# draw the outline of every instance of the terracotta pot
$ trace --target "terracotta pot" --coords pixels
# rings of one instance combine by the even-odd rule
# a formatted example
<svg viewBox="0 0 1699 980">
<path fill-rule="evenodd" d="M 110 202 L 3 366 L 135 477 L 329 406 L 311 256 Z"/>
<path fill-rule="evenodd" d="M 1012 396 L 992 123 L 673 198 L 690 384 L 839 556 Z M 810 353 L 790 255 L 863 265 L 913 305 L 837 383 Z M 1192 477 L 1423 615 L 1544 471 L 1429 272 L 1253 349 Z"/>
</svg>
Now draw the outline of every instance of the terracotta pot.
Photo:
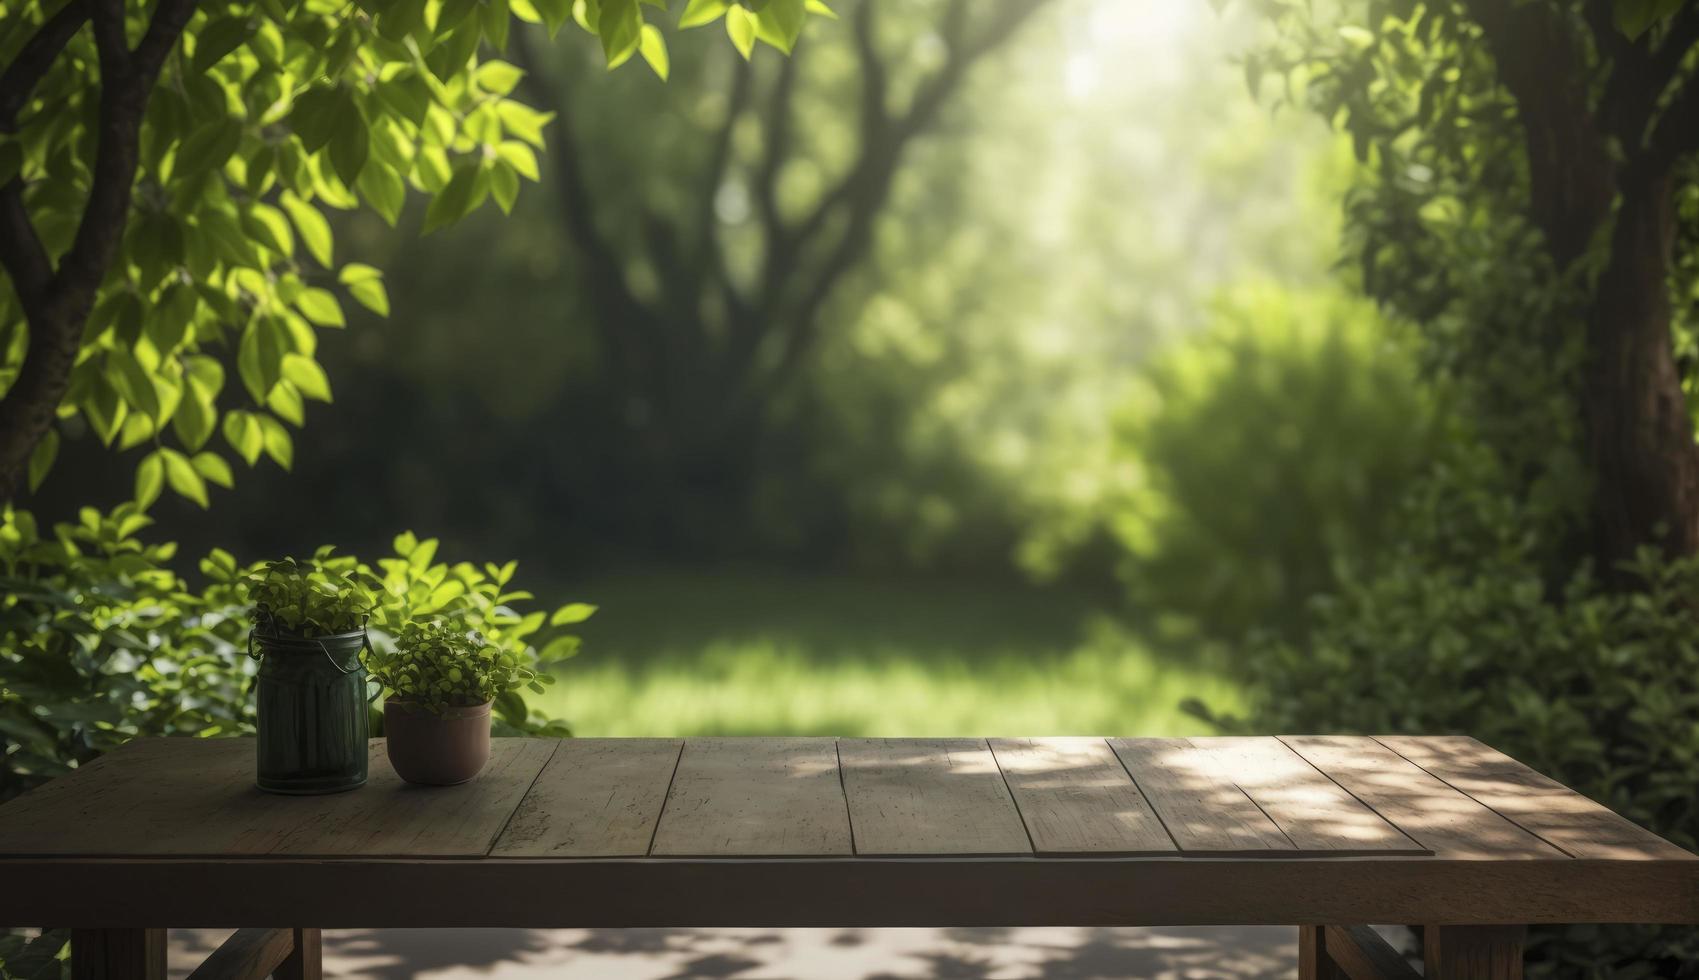
<svg viewBox="0 0 1699 980">
<path fill-rule="evenodd" d="M 490 757 L 491 704 L 449 707 L 438 713 L 409 700 L 390 698 L 384 704 L 384 722 L 388 758 L 396 773 L 409 782 L 428 785 L 451 785 L 465 782 L 477 776 Z"/>
</svg>

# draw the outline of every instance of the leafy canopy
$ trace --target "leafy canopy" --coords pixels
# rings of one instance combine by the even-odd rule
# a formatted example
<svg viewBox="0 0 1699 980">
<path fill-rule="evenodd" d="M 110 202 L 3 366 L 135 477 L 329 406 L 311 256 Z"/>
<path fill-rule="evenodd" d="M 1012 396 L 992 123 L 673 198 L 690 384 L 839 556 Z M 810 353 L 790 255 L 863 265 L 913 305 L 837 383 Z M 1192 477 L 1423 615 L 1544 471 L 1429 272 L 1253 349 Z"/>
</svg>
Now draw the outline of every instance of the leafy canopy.
<svg viewBox="0 0 1699 980">
<path fill-rule="evenodd" d="M 27 480 L 32 491 L 45 479 L 59 447 L 59 428 L 83 427 L 117 450 L 148 447 L 136 470 L 135 500 L 145 510 L 167 489 L 207 507 L 210 485 L 232 486 L 231 454 L 253 467 L 263 456 L 288 469 L 307 402 L 332 399 L 330 382 L 315 356 L 319 330 L 344 327 L 346 299 L 386 316 L 391 305 L 380 270 L 339 256 L 327 212 L 365 207 L 396 225 L 410 191 L 427 197 L 425 232 L 456 221 L 491 198 L 505 212 L 514 206 L 522 179 L 536 181 L 544 128 L 551 118 L 512 96 L 525 73 L 501 57 L 515 19 L 556 30 L 569 19 L 598 36 L 611 69 L 638 53 L 664 78 L 669 64 L 663 34 L 648 18 L 667 13 L 661 0 L 266 0 L 257 4 L 217 2 L 194 7 L 144 103 L 131 204 L 117 219 L 123 237 L 94 294 L 56 423 L 35 443 Z M 45 257 L 68 254 L 105 175 L 96 158 L 102 68 L 97 32 L 80 24 L 86 8 L 28 0 L 13 13 L 0 40 L 0 63 L 19 64 L 61 25 L 72 32 L 32 88 L 0 92 L 14 125 L 0 127 L 0 190 L 17 190 Z M 819 0 L 690 0 L 679 17 L 684 28 L 723 20 L 734 46 L 748 58 L 757 39 L 789 52 L 809 12 L 831 14 Z M 18 379 L 32 330 L 23 291 L 0 282 L 0 392 Z M 128 38 L 147 38 L 161 27 L 145 3 L 122 9 Z"/>
</svg>

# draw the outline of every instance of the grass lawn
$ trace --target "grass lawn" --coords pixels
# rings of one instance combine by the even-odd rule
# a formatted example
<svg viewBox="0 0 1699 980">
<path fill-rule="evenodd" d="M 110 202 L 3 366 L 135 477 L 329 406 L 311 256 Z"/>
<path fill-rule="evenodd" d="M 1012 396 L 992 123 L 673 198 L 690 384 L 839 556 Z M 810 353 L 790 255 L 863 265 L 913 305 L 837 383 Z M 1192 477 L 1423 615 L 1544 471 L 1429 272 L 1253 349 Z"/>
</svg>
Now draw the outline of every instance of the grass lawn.
<svg viewBox="0 0 1699 980">
<path fill-rule="evenodd" d="M 538 699 L 545 710 L 569 720 L 579 735 L 795 734 L 852 735 L 1080 734 L 1199 734 L 1207 728 L 1177 708 L 1182 698 L 1197 697 L 1219 710 L 1239 704 L 1234 686 L 1207 668 L 1157 654 L 1106 615 L 1074 597 L 1053 592 L 926 581 L 896 581 L 744 571 L 632 573 L 610 576 L 549 594 L 597 603 L 602 609 L 583 627 L 584 652 L 558 670 L 560 682 Z"/>
</svg>

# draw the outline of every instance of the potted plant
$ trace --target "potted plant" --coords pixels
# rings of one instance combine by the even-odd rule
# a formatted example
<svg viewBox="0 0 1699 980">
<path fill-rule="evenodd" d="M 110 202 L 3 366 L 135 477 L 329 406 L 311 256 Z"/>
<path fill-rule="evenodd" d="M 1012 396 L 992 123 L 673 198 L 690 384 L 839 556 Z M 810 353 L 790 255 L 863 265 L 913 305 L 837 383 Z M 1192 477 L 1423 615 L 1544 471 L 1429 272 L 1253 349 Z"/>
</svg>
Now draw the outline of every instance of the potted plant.
<svg viewBox="0 0 1699 980">
<path fill-rule="evenodd" d="M 387 690 L 383 713 L 388 756 L 396 773 L 409 782 L 431 785 L 453 785 L 475 778 L 490 757 L 491 703 L 498 697 L 521 686 L 539 687 L 554 678 L 528 670 L 511 652 L 489 644 L 459 616 L 405 624 L 389 650 L 370 652 L 368 662 L 373 677 Z"/>
<path fill-rule="evenodd" d="M 369 646 L 365 623 L 374 603 L 370 588 L 358 579 L 352 561 L 337 561 L 322 552 L 310 561 L 284 559 L 263 565 L 245 579 L 247 595 L 252 604 L 248 654 L 260 662 L 256 680 L 257 746 L 257 784 L 265 791 L 299 795 L 338 792 L 359 787 L 366 781 L 369 724 L 362 650 Z"/>
</svg>

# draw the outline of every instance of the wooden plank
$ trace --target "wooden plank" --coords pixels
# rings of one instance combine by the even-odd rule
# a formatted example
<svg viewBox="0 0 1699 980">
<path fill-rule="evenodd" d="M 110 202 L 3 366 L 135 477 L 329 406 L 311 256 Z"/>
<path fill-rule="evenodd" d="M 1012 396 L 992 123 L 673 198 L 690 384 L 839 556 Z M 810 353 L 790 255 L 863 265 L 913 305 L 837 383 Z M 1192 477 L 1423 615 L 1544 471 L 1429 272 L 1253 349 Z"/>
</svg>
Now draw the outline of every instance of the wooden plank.
<svg viewBox="0 0 1699 980">
<path fill-rule="evenodd" d="M 1077 854 L 1094 853 L 1151 854 L 1175 852 L 1176 845 L 1105 740 L 1098 738 L 989 739 L 989 745 L 1028 830 L 1034 850 L 1040 854 Z"/>
<path fill-rule="evenodd" d="M 1448 784 L 1573 857 L 1631 860 L 1694 858 L 1688 852 L 1624 818 L 1609 809 L 1468 736 L 1419 737 L 1382 736 L 1377 740 Z"/>
<path fill-rule="evenodd" d="M 289 929 L 244 928 L 238 930 L 216 949 L 189 975 L 188 980 L 265 980 L 294 952 L 294 931 Z"/>
<path fill-rule="evenodd" d="M 1429 926 L 1424 931 L 1424 967 L 1426 980 L 1520 980 L 1523 976 L 1523 952 L 1525 929 L 1520 926 L 1466 926 Z"/>
<path fill-rule="evenodd" d="M 560 742 L 556 739 L 492 738 L 491 759 L 473 780 L 453 786 L 417 786 L 401 780 L 389 765 L 382 739 L 372 740 L 368 783 L 358 791 L 313 798 L 304 820 L 267 852 L 282 855 L 341 856 L 478 857 L 486 855 Z"/>
<path fill-rule="evenodd" d="M 1269 737 L 1190 738 L 1191 744 L 1206 751 L 1216 771 L 1246 794 L 1300 851 L 1423 854 L 1429 853 L 1277 739 Z"/>
<path fill-rule="evenodd" d="M 72 930 L 71 949 L 72 977 L 76 980 L 165 980 L 167 973 L 167 934 L 164 928 L 79 929 Z"/>
<path fill-rule="evenodd" d="M 1566 855 L 1418 767 L 1372 738 L 1353 736 L 1282 736 L 1282 740 L 1358 799 L 1438 857 L 1454 859 L 1564 859 Z"/>
<path fill-rule="evenodd" d="M 835 741 L 829 738 L 703 738 L 686 740 L 656 831 L 651 854 L 681 856 L 793 856 L 853 854 L 850 827 L 839 777 Z"/>
<path fill-rule="evenodd" d="M 111 860 L 11 859 L 0 863 L 0 922 L 74 922 L 86 927 L 122 927 L 169 921 L 211 929 L 304 918 L 323 928 L 927 927 L 1302 924 L 1369 922 L 1445 924 L 1597 922 L 1699 924 L 1699 861 L 1451 860 L 1427 857 L 1243 858 L 829 857 L 814 858 L 520 859 L 461 860 L 280 858 Z"/>
<path fill-rule="evenodd" d="M 684 742 L 679 739 L 615 738 L 564 740 L 520 804 L 490 853 L 502 857 L 606 857 L 641 856 L 648 852 Z"/>
<path fill-rule="evenodd" d="M 1341 926 L 1331 925 L 1323 927 L 1324 936 L 1323 943 L 1326 956 L 1348 980 L 1420 980 L 1422 975 L 1374 929 L 1366 925 Z"/>
<path fill-rule="evenodd" d="M 68 775 L 51 781 L 0 808 L 0 853 L 84 855 L 235 855 L 264 853 L 302 824 L 325 797 L 287 798 L 266 794 L 255 788 L 255 740 L 176 738 L 136 739 Z"/>
<path fill-rule="evenodd" d="M 322 955 L 322 931 L 317 928 L 298 928 L 293 930 L 293 947 L 290 953 L 278 967 L 273 980 L 323 980 Z"/>
<path fill-rule="evenodd" d="M 1209 751 L 1181 738 L 1114 738 L 1108 742 L 1183 852 L 1291 855 L 1297 847 L 1241 789 L 1217 769 Z"/>
<path fill-rule="evenodd" d="M 959 855 L 1032 854 L 1032 845 L 1007 785 L 989 748 L 981 739 L 842 739 L 838 746 L 856 851 L 860 855 L 954 854 Z"/>
</svg>

